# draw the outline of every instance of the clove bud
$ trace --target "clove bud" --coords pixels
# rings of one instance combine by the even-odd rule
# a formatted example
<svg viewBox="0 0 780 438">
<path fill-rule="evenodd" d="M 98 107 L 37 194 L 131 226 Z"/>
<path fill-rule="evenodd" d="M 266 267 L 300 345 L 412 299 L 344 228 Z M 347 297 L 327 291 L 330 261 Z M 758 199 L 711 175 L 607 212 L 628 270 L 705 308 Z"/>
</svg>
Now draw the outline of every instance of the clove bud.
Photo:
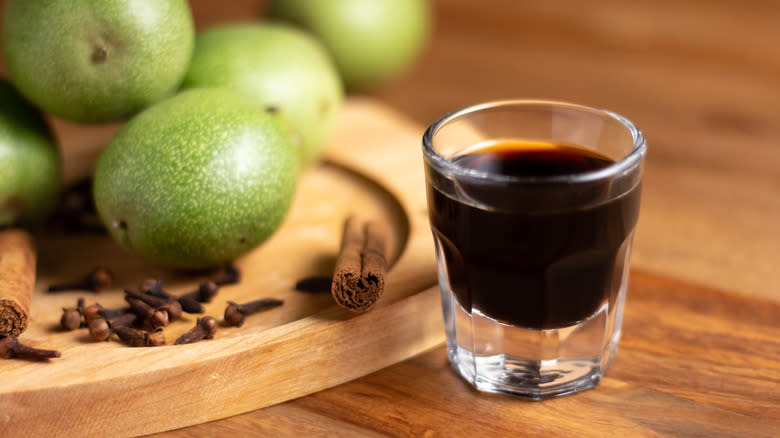
<svg viewBox="0 0 780 438">
<path fill-rule="evenodd" d="M 157 312 L 162 312 L 166 313 L 165 317 L 168 322 L 174 321 L 182 317 L 182 307 L 173 297 L 166 293 L 168 298 L 166 298 L 130 289 L 125 289 L 126 298 L 127 297 L 133 298 L 143 302 L 156 309 Z M 163 325 L 159 325 L 155 327 L 161 327 L 167 325 L 167 322 Z M 159 315 L 157 318 L 161 318 Z"/>
<path fill-rule="evenodd" d="M 169 293 L 162 289 L 162 281 L 158 280 L 145 280 L 141 287 L 142 292 L 145 288 L 147 294 L 166 300 L 168 302 L 177 301 L 183 312 L 194 314 L 200 314 L 205 312 L 205 308 L 194 298 L 186 295 L 178 296 L 178 297 Z M 149 282 L 155 281 L 153 285 Z"/>
<path fill-rule="evenodd" d="M 99 292 L 104 289 L 111 287 L 113 276 L 112 272 L 106 268 L 102 267 L 98 267 L 82 278 L 71 281 L 50 285 L 48 288 L 48 292 L 52 292 L 78 290 L 85 290 L 95 292 Z"/>
<path fill-rule="evenodd" d="M 313 277 L 308 277 L 298 280 L 294 286 L 296 291 L 310 293 L 331 293 L 332 277 L 326 276 L 311 276 Z"/>
<path fill-rule="evenodd" d="M 215 282 L 211 281 L 203 281 L 199 284 L 199 288 L 196 290 L 183 295 L 181 296 L 184 297 L 191 298 L 201 303 L 207 303 L 211 302 L 213 298 L 217 295 L 219 287 Z"/>
<path fill-rule="evenodd" d="M 217 286 L 230 285 L 239 283 L 241 279 L 241 272 L 236 266 L 232 264 L 228 264 L 225 268 L 224 272 L 218 277 L 213 280 L 213 281 Z"/>
<path fill-rule="evenodd" d="M 92 321 L 91 321 L 88 327 L 89 337 L 94 341 L 104 341 L 109 339 L 112 332 L 110 327 L 108 323 L 104 318 L 98 318 Z"/>
<path fill-rule="evenodd" d="M 69 331 L 74 330 L 78 328 L 82 325 L 83 321 L 82 315 L 77 308 L 63 308 L 63 313 L 60 320 L 60 324 L 63 329 Z"/>
<path fill-rule="evenodd" d="M 182 335 L 175 341 L 175 345 L 187 344 L 197 342 L 203 339 L 212 339 L 217 330 L 217 323 L 214 317 L 208 316 L 197 319 L 196 324 L 192 329 Z"/>
<path fill-rule="evenodd" d="M 129 346 L 134 347 L 141 347 L 145 346 L 149 347 L 166 345 L 165 337 L 161 329 L 156 329 L 153 333 L 124 326 L 119 326 L 114 329 L 114 333 L 118 336 L 120 340 Z"/>
<path fill-rule="evenodd" d="M 133 313 L 125 313 L 110 319 L 104 318 L 99 318 L 91 322 L 88 329 L 91 339 L 95 341 L 101 341 L 108 340 L 116 328 L 122 326 L 130 327 L 138 317 Z"/>
<path fill-rule="evenodd" d="M 33 360 L 46 360 L 52 358 L 57 358 L 61 356 L 60 351 L 52 350 L 38 349 L 20 343 L 15 336 L 8 336 L 0 339 L 0 357 L 7 359 L 14 358 Z"/>
<path fill-rule="evenodd" d="M 243 325 L 246 316 L 252 314 L 280 306 L 284 303 L 282 300 L 271 298 L 262 299 L 253 301 L 243 304 L 238 304 L 228 300 L 228 305 L 224 313 L 224 319 L 227 324 L 239 327 Z"/>
</svg>

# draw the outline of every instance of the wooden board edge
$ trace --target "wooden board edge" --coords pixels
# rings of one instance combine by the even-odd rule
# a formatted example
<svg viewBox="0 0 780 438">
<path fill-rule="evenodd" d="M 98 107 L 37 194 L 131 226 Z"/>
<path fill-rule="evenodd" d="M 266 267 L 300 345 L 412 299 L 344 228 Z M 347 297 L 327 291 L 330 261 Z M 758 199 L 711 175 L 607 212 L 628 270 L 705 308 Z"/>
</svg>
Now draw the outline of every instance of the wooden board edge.
<svg viewBox="0 0 780 438">
<path fill-rule="evenodd" d="M 434 287 L 406 299 L 338 323 L 325 319 L 313 321 L 306 331 L 290 332 L 271 341 L 243 349 L 239 337 L 226 348 L 242 351 L 201 357 L 196 366 L 184 365 L 165 369 L 153 374 L 130 375 L 86 385 L 82 388 L 68 387 L 3 395 L 0 399 L 0 424 L 4 433 L 10 436 L 137 435 L 163 431 L 223 418 L 268 406 L 328 388 L 363 376 L 418 354 L 444 342 L 438 288 Z M 378 337 L 354 336 L 354 333 L 381 333 Z M 52 409 L 37 409 L 31 413 L 29 406 L 48 406 Z M 394 330 L 375 331 L 377 323 Z M 358 342 L 346 343 L 347 335 Z"/>
</svg>

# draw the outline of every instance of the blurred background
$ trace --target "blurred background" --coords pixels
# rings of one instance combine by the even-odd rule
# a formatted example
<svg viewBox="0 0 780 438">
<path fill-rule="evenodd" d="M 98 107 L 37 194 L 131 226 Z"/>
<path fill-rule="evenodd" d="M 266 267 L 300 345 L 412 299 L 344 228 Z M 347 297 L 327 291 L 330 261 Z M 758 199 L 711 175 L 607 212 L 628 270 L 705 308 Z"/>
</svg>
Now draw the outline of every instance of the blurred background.
<svg viewBox="0 0 780 438">
<path fill-rule="evenodd" d="M 432 28 L 422 53 L 402 76 L 360 95 L 375 98 L 418 124 L 421 130 L 444 113 L 471 104 L 496 99 L 529 97 L 562 99 L 611 109 L 631 119 L 644 131 L 649 143 L 643 204 L 633 261 L 633 265 L 709 285 L 778 299 L 780 283 L 773 261 L 780 259 L 780 228 L 769 219 L 780 216 L 780 2 L 773 0 L 717 0 L 703 1 L 649 0 L 549 1 L 513 0 L 431 0 Z M 259 0 L 190 0 L 199 29 L 217 23 L 262 19 L 268 2 Z"/>
</svg>

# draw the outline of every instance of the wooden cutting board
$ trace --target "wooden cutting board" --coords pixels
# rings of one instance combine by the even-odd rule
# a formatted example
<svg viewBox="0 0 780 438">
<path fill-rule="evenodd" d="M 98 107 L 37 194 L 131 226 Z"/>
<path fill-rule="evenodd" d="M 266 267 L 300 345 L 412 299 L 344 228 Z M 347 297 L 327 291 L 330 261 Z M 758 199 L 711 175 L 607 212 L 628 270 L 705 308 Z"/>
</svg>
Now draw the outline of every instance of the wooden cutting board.
<svg viewBox="0 0 780 438">
<path fill-rule="evenodd" d="M 219 419 L 306 395 L 365 375 L 429 349 L 444 341 L 435 275 L 434 252 L 427 221 L 419 128 L 370 100 L 353 99 L 347 102 L 326 162 L 303 174 L 293 208 L 279 231 L 265 244 L 236 262 L 244 277 L 239 285 L 224 287 L 205 312 L 221 321 L 226 300 L 241 302 L 263 297 L 283 298 L 283 307 L 249 317 L 242 328 L 221 326 L 215 339 L 190 345 L 132 349 L 114 341 L 92 343 L 83 329 L 66 333 L 58 327 L 62 307 L 73 307 L 80 296 L 108 307 L 123 305 L 121 287 L 133 287 L 147 277 L 161 278 L 173 294 L 193 290 L 206 275 L 186 275 L 163 270 L 128 254 L 106 236 L 72 235 L 38 235 L 38 275 L 31 313 L 32 325 L 19 339 L 36 347 L 59 349 L 63 356 L 46 364 L 12 360 L 0 361 L 0 436 L 85 436 L 106 434 L 139 435 Z M 390 250 L 393 265 L 387 276 L 385 294 L 373 311 L 357 315 L 336 307 L 329 294 L 311 294 L 294 291 L 295 280 L 314 275 L 331 275 L 335 263 L 343 220 L 352 213 L 381 220 L 392 230 Z M 63 144 L 66 179 L 73 180 L 90 172 L 101 147 L 117 126 L 90 129 L 57 123 L 57 130 Z M 50 283 L 77 277 L 100 265 L 110 268 L 116 275 L 113 289 L 96 294 L 85 292 L 45 293 Z M 185 320 L 176 322 L 164 330 L 169 343 L 194 325 L 195 316 L 185 315 Z"/>
</svg>

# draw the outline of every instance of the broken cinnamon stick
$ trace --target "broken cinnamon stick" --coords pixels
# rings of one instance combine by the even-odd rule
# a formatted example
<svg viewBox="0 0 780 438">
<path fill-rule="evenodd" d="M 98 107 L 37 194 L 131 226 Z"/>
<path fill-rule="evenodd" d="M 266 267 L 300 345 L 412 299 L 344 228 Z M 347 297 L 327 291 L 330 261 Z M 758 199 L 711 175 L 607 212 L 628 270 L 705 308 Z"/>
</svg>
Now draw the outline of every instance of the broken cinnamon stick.
<svg viewBox="0 0 780 438">
<path fill-rule="evenodd" d="M 340 250 L 331 286 L 331 293 L 337 303 L 345 309 L 356 312 L 363 312 L 371 309 L 382 295 L 384 288 L 384 278 L 386 267 L 386 229 L 375 221 L 362 221 L 354 217 L 350 217 L 345 220 Z"/>
<path fill-rule="evenodd" d="M 17 336 L 25 330 L 29 323 L 29 315 L 32 296 L 35 280 L 35 272 L 36 256 L 33 238 L 27 232 L 17 229 L 0 230 L 0 338 L 8 336 Z"/>
</svg>

